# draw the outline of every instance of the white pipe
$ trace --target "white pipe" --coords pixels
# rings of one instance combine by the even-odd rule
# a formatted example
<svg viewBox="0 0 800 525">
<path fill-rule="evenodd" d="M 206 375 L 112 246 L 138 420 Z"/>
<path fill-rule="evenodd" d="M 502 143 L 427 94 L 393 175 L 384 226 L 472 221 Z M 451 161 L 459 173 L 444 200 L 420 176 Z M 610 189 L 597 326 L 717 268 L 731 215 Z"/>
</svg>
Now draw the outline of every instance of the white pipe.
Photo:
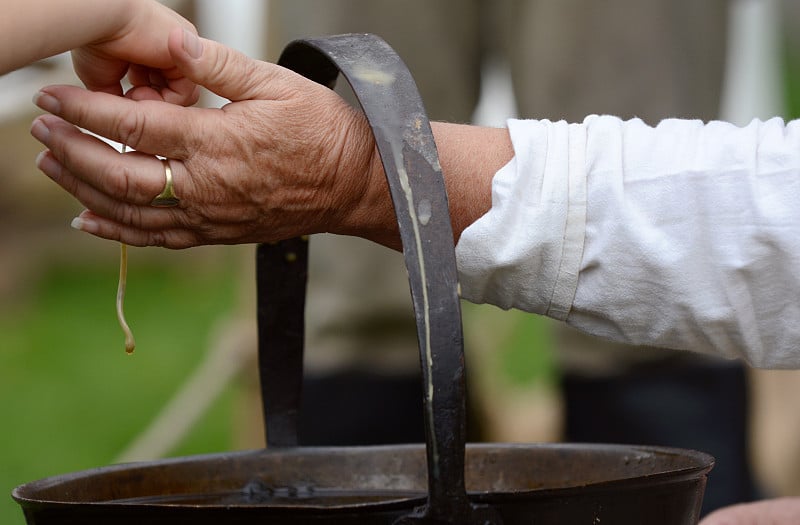
<svg viewBox="0 0 800 525">
<path fill-rule="evenodd" d="M 228 46 L 236 49 L 253 58 L 262 59 L 264 55 L 266 31 L 264 30 L 266 17 L 267 2 L 263 0 L 195 0 L 196 15 L 194 22 L 203 36 L 223 43 Z"/>
<path fill-rule="evenodd" d="M 784 104 L 780 56 L 780 6 L 778 0 L 735 0 L 731 5 L 725 80 L 720 111 L 721 118 L 739 125 L 745 125 L 754 118 L 765 119 L 784 114 Z"/>
<path fill-rule="evenodd" d="M 266 54 L 266 25 L 268 0 L 195 0 L 195 18 L 194 22 L 202 36 L 218 41 L 243 53 L 253 58 L 262 59 Z M 210 107 L 218 107 L 228 103 L 226 99 L 210 93 L 204 93 L 203 105 Z"/>
</svg>

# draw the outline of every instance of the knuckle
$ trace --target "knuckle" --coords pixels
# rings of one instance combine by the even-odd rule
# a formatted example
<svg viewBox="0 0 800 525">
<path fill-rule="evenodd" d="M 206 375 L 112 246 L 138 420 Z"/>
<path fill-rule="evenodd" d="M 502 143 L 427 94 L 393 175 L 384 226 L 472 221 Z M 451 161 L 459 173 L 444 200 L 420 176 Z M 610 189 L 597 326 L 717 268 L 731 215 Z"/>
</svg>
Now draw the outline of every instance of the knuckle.
<svg viewBox="0 0 800 525">
<path fill-rule="evenodd" d="M 146 121 L 146 117 L 144 113 L 139 111 L 135 108 L 131 108 L 121 112 L 117 124 L 117 133 L 120 140 L 129 147 L 135 149 L 139 149 L 142 139 L 145 135 Z"/>
<path fill-rule="evenodd" d="M 228 75 L 227 72 L 229 68 L 235 66 L 235 55 L 227 49 L 220 49 L 217 54 L 216 59 L 212 63 L 209 71 L 208 72 L 208 79 L 211 83 L 216 84 L 224 81 Z"/>
<path fill-rule="evenodd" d="M 148 245 L 158 247 L 165 247 L 167 242 L 166 235 L 161 231 L 156 231 L 154 232 L 150 232 L 149 236 Z"/>
<path fill-rule="evenodd" d="M 112 176 L 106 178 L 107 190 L 110 195 L 123 201 L 127 202 L 131 201 L 136 202 L 139 200 L 132 193 L 132 186 L 131 181 L 135 180 L 136 176 L 135 170 L 127 163 L 124 163 L 119 166 L 114 166 L 109 169 L 112 171 Z M 113 171 L 117 171 L 117 175 L 113 177 Z"/>
<path fill-rule="evenodd" d="M 209 71 L 209 79 L 213 85 L 223 86 L 234 82 L 238 86 L 237 91 L 238 98 L 242 99 L 246 99 L 252 96 L 253 90 L 260 78 L 259 62 L 251 59 L 242 54 L 237 51 L 224 48 L 220 48 L 215 60 L 213 62 Z"/>
<path fill-rule="evenodd" d="M 207 211 L 190 211 L 182 215 L 178 221 L 179 227 L 191 233 L 193 245 L 215 244 L 217 241 L 217 223 L 213 217 Z"/>
<path fill-rule="evenodd" d="M 137 206 L 125 205 L 121 207 L 118 218 L 118 221 L 124 224 L 132 226 L 136 228 L 140 227 L 142 223 L 142 216 L 141 209 Z"/>
<path fill-rule="evenodd" d="M 85 126 L 92 121 L 92 110 L 89 104 L 83 103 L 78 103 L 70 107 L 72 113 L 69 117 L 69 119 L 79 126 Z"/>
<path fill-rule="evenodd" d="M 62 177 L 58 182 L 65 190 L 76 198 L 80 202 L 87 202 L 91 196 L 84 185 L 83 185 L 74 177 Z"/>
</svg>

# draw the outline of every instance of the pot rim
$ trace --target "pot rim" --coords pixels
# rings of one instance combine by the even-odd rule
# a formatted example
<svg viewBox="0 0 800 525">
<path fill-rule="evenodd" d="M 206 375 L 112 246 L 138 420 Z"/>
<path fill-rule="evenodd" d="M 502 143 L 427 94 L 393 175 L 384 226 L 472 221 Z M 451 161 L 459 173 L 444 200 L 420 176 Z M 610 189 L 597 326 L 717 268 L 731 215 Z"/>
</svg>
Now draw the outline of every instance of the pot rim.
<svg viewBox="0 0 800 525">
<path fill-rule="evenodd" d="M 386 510 L 415 507 L 424 503 L 428 497 L 425 488 L 420 489 L 418 495 L 409 495 L 416 491 L 387 490 L 386 495 L 397 492 L 399 497 L 361 503 L 347 503 L 332 505 L 310 504 L 294 504 L 235 503 L 182 504 L 178 502 L 143 502 L 130 499 L 83 501 L 68 501 L 69 492 L 64 498 L 42 497 L 37 495 L 62 485 L 127 471 L 140 471 L 143 476 L 154 474 L 156 469 L 163 470 L 193 463 L 210 462 L 224 464 L 233 460 L 246 461 L 250 457 L 275 454 L 295 458 L 307 458 L 352 455 L 363 455 L 424 452 L 425 444 L 401 444 L 352 447 L 300 447 L 248 450 L 177 457 L 158 460 L 116 464 L 47 477 L 20 485 L 13 490 L 12 498 L 23 507 L 32 509 L 51 508 L 69 509 L 74 507 L 105 509 L 122 506 L 140 509 L 200 509 L 204 511 L 234 508 L 238 510 L 256 509 L 260 512 L 320 512 Z M 525 488 L 518 490 L 468 490 L 469 500 L 482 503 L 572 495 L 579 493 L 619 490 L 627 486 L 636 487 L 675 483 L 704 476 L 712 469 L 715 460 L 709 454 L 695 450 L 644 445 L 564 443 L 471 443 L 466 446 L 468 468 L 471 455 L 512 449 L 523 453 L 527 451 L 621 453 L 631 454 L 631 460 L 644 457 L 636 454 L 646 454 L 652 458 L 675 456 L 685 458 L 686 466 L 656 470 L 650 473 L 597 481 L 578 482 L 569 486 Z M 342 489 L 342 492 L 360 492 L 356 489 Z"/>
</svg>

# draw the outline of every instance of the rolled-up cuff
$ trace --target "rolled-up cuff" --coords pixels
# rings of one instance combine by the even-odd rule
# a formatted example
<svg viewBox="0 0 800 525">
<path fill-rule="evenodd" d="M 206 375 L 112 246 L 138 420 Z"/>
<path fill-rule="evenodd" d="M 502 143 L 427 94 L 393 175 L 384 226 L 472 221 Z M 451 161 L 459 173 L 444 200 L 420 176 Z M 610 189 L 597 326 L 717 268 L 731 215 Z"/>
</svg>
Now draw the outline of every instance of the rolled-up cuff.
<svg viewBox="0 0 800 525">
<path fill-rule="evenodd" d="M 508 120 L 508 125 L 515 157 L 495 175 L 492 185 L 492 206 L 489 212 L 465 229 L 456 248 L 462 297 L 473 302 L 494 304 L 503 308 L 516 308 L 565 320 L 569 313 L 576 290 L 585 234 L 586 216 L 585 127 L 581 124 L 569 124 L 563 121 Z"/>
</svg>

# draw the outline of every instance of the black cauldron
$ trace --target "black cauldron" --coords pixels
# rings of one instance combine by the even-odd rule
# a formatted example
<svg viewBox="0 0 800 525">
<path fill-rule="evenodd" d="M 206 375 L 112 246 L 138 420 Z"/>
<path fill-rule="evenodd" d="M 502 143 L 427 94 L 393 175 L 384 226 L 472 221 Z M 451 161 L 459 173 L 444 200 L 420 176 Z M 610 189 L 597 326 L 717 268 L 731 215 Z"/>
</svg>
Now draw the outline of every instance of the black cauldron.
<svg viewBox="0 0 800 525">
<path fill-rule="evenodd" d="M 700 452 L 648 446 L 557 444 L 465 444 L 464 370 L 462 333 L 453 241 L 446 195 L 429 122 L 412 79 L 402 62 L 386 43 L 373 35 L 344 35 L 293 42 L 285 49 L 279 63 L 332 88 L 340 72 L 347 78 L 371 125 L 390 186 L 402 240 L 416 318 L 423 375 L 423 397 L 426 444 L 365 447 L 297 447 L 297 421 L 302 375 L 303 328 L 308 239 L 299 238 L 257 247 L 259 362 L 268 447 L 264 450 L 208 455 L 112 466 L 43 479 L 20 486 L 13 493 L 30 525 L 103 524 L 363 524 L 475 524 L 696 525 L 712 457 Z"/>
</svg>

